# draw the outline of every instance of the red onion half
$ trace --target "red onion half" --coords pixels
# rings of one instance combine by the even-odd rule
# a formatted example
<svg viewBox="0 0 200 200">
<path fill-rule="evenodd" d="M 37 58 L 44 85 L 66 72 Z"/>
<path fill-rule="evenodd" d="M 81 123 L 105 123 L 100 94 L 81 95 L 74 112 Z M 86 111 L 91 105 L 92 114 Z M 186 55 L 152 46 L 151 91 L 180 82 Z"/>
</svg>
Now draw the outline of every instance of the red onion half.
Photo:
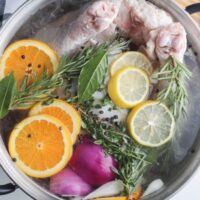
<svg viewBox="0 0 200 200">
<path fill-rule="evenodd" d="M 94 144 L 90 142 L 85 142 L 83 143 L 78 145 L 75 150 L 73 154 L 72 158 L 70 162 L 70 165 L 75 172 L 85 181 L 91 185 L 94 186 L 100 186 L 110 181 L 114 180 L 116 176 L 112 169 L 117 167 L 117 163 L 116 162 L 111 156 L 105 155 L 103 148 L 100 145 Z"/>
<path fill-rule="evenodd" d="M 78 195 L 83 196 L 81 195 L 86 195 L 92 191 L 92 187 L 88 184 L 80 177 L 74 172 L 69 168 L 65 168 L 57 174 L 52 177 L 51 176 L 50 185 L 50 191 L 55 194 L 60 195 Z"/>
</svg>

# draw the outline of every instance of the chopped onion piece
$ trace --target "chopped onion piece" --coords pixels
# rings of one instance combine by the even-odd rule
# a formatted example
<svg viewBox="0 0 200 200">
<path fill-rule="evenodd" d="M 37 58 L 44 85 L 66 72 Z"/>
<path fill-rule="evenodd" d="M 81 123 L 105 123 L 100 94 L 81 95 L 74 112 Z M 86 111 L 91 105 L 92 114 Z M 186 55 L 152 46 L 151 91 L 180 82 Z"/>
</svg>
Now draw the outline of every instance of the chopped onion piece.
<svg viewBox="0 0 200 200">
<path fill-rule="evenodd" d="M 92 187 L 87 183 L 80 177 L 74 172 L 69 168 L 65 168 L 57 174 L 52 177 L 51 176 L 50 185 L 50 191 L 56 194 L 63 196 L 71 196 L 86 195 L 92 191 Z"/>
<path fill-rule="evenodd" d="M 82 199 L 84 200 L 96 198 L 102 197 L 106 197 L 115 196 L 119 194 L 124 190 L 124 186 L 122 181 L 118 180 L 114 180 L 116 181 L 112 181 L 105 184 L 100 187 L 88 195 L 84 198 Z"/>
<path fill-rule="evenodd" d="M 148 188 L 146 190 L 143 195 L 143 197 L 148 195 L 162 188 L 164 185 L 163 181 L 160 179 L 156 179 L 158 180 L 155 180 L 149 184 Z"/>
</svg>

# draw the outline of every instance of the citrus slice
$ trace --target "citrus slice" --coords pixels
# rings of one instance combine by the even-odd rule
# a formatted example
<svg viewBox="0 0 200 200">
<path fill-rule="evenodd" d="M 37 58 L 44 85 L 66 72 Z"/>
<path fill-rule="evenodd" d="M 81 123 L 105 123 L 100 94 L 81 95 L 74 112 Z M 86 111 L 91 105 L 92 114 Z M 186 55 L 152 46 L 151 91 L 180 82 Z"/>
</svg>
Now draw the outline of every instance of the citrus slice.
<svg viewBox="0 0 200 200">
<path fill-rule="evenodd" d="M 58 65 L 58 58 L 55 52 L 47 45 L 46 44 L 39 41 L 33 40 L 21 40 L 16 42 L 15 42 L 9 46 L 8 46 L 3 55 L 0 61 L 1 70 L 0 71 L 0 79 L 1 79 L 13 71 L 15 79 L 19 82 L 17 82 L 18 87 L 19 87 L 23 80 L 25 75 L 28 75 L 29 81 L 28 79 L 28 84 L 31 84 L 33 81 L 34 73 L 37 74 L 38 79 L 46 68 L 48 75 L 54 74 L 53 73 Z"/>
<path fill-rule="evenodd" d="M 129 67 L 129 66 L 121 69 L 112 76 L 109 82 L 108 87 L 108 93 L 112 100 L 115 104 L 116 105 L 122 108 L 131 108 L 137 104 L 145 100 L 149 93 L 149 89 L 150 85 L 148 76 L 146 72 L 139 68 L 135 67 Z"/>
<path fill-rule="evenodd" d="M 29 102 L 31 103 L 27 103 L 27 104 L 16 108 L 17 110 L 22 111 L 28 110 L 36 103 L 34 102 Z"/>
<path fill-rule="evenodd" d="M 39 178 L 46 178 L 51 176 L 57 173 L 65 167 L 69 160 L 72 154 L 72 144 L 70 134 L 64 124 L 57 119 L 53 117 L 46 115 L 39 115 L 27 118 L 18 124 L 13 130 L 10 136 L 8 146 L 10 154 L 13 160 L 16 164 L 23 172 L 32 177 Z"/>
<path fill-rule="evenodd" d="M 55 117 L 61 121 L 68 129 L 70 131 L 73 144 L 75 143 L 78 135 L 80 131 L 81 125 L 81 119 L 79 114 L 71 105 L 66 102 L 62 100 L 54 99 L 53 103 L 49 105 L 42 105 L 42 103 L 38 103 L 32 107 L 32 108 L 29 113 L 30 116 L 41 114 L 46 114 Z"/>
<path fill-rule="evenodd" d="M 148 75 L 151 75 L 153 70 L 152 64 L 151 63 L 147 57 L 143 54 L 139 52 L 131 51 L 124 53 L 115 60 L 112 63 L 110 67 L 110 73 L 112 77 L 119 69 L 121 69 L 126 66 L 136 66 L 142 69 L 148 73 Z"/>
<path fill-rule="evenodd" d="M 139 144 L 150 147 L 157 147 L 162 145 L 166 143 L 170 140 L 172 139 L 174 132 L 175 125 L 175 121 L 173 116 L 167 107 L 163 104 L 157 101 L 146 101 L 136 106 L 131 112 L 128 117 L 128 126 L 130 133 L 132 136 Z"/>
</svg>

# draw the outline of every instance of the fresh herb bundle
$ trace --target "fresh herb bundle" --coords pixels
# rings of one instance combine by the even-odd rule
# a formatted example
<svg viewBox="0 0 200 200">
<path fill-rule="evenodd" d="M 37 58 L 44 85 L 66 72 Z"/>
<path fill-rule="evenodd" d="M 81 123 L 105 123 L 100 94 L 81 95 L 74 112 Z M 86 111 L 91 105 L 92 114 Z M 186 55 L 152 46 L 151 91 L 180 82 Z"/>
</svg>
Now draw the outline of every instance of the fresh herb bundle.
<svg viewBox="0 0 200 200">
<path fill-rule="evenodd" d="M 165 103 L 171 111 L 176 119 L 178 119 L 180 114 L 184 115 L 185 117 L 186 113 L 186 107 L 188 103 L 188 96 L 187 91 L 185 87 L 185 81 L 186 79 L 190 79 L 192 75 L 191 73 L 184 64 L 183 64 L 178 60 L 175 57 L 171 56 L 166 63 L 162 68 L 158 74 L 157 72 L 157 80 L 160 81 L 166 81 L 166 87 L 160 91 L 159 92 L 157 96 L 158 100 L 159 100 Z"/>
<path fill-rule="evenodd" d="M 157 159 L 158 154 L 156 153 L 154 149 L 146 148 L 135 143 L 131 137 L 127 134 L 127 130 L 125 126 L 121 125 L 117 127 L 114 125 L 107 122 L 103 122 L 94 116 L 87 113 L 87 112 L 80 110 L 82 114 L 83 128 L 87 130 L 87 131 L 91 136 L 94 139 L 95 143 L 101 145 L 107 154 L 112 155 L 118 162 L 118 169 L 113 169 L 117 175 L 119 179 L 123 181 L 125 187 L 125 191 L 124 191 L 126 195 L 132 194 L 140 182 L 142 177 L 147 170 Z"/>
<path fill-rule="evenodd" d="M 44 71 L 41 77 L 37 78 L 37 74 L 33 74 L 33 78 L 34 80 L 32 84 L 28 86 L 28 78 L 29 77 L 25 76 L 19 89 L 16 88 L 16 81 L 12 73 L 10 74 L 0 81 L 0 86 L 2 91 L 4 91 L 0 97 L 1 108 L 0 111 L 0 119 L 4 118 L 9 112 L 11 110 L 28 107 L 35 102 L 48 102 L 52 100 L 55 96 L 54 92 L 56 88 L 60 87 L 60 86 L 64 87 L 64 79 L 66 78 L 67 80 L 78 79 L 82 69 L 86 66 L 89 67 L 88 64 L 89 63 L 93 64 L 93 62 L 98 54 L 103 50 L 103 51 L 107 52 L 106 56 L 115 52 L 127 49 L 129 42 L 119 38 L 111 42 L 103 44 L 85 48 L 71 57 L 67 56 L 63 56 L 58 67 L 52 76 L 48 76 L 47 70 Z M 90 89 L 88 96 L 92 95 L 92 91 Z"/>
</svg>

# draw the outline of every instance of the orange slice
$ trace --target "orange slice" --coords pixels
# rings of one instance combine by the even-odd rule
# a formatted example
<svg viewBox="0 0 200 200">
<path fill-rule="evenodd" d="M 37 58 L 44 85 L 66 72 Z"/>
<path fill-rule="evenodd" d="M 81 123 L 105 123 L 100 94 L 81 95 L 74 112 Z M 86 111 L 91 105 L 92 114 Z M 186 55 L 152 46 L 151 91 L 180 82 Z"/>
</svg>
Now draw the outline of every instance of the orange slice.
<svg viewBox="0 0 200 200">
<path fill-rule="evenodd" d="M 3 55 L 0 61 L 0 79 L 1 79 L 13 71 L 14 73 L 15 78 L 18 82 L 17 86 L 20 86 L 25 75 L 28 75 L 29 79 L 27 84 L 31 84 L 33 81 L 33 77 L 34 73 L 36 73 L 38 78 L 40 77 L 46 67 L 48 74 L 49 75 L 54 74 L 53 73 L 58 66 L 58 58 L 55 52 L 46 44 L 39 41 L 33 40 L 21 40 L 16 42 L 15 42 L 9 46 L 8 46 Z"/>
<path fill-rule="evenodd" d="M 42 105 L 42 103 L 38 103 L 32 107 L 32 108 L 29 113 L 30 116 L 41 114 L 45 114 L 50 115 L 57 118 L 58 119 L 64 124 L 65 124 L 69 131 L 70 131 L 73 144 L 75 143 L 78 135 L 80 131 L 81 125 L 81 119 L 79 114 L 71 105 L 66 102 L 62 100 L 54 99 L 53 103 L 49 105 Z"/>
<path fill-rule="evenodd" d="M 46 115 L 39 115 L 27 118 L 18 124 L 13 130 L 10 136 L 8 146 L 9 152 L 13 160 L 16 164 L 23 172 L 32 177 L 39 178 L 46 178 L 51 176 L 57 173 L 65 167 L 69 160 L 72 154 L 72 144 L 70 134 L 64 124 L 57 119 L 53 117 Z"/>
</svg>

